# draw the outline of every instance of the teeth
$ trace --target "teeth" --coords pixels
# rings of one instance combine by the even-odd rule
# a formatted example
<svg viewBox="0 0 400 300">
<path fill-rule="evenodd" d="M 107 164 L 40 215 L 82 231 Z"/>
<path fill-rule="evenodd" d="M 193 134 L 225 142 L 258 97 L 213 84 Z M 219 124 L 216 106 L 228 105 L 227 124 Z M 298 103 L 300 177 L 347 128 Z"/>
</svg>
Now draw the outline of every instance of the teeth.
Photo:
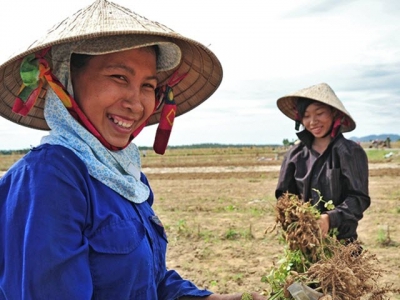
<svg viewBox="0 0 400 300">
<path fill-rule="evenodd" d="M 122 127 L 127 128 L 131 127 L 131 124 L 126 123 L 121 121 L 118 121 L 114 120 L 115 123 Z"/>
<path fill-rule="evenodd" d="M 122 127 L 126 128 L 130 128 L 132 125 L 132 123 L 128 123 L 121 121 L 115 120 L 117 119 L 109 118 L 112 119 L 114 123 Z"/>
</svg>

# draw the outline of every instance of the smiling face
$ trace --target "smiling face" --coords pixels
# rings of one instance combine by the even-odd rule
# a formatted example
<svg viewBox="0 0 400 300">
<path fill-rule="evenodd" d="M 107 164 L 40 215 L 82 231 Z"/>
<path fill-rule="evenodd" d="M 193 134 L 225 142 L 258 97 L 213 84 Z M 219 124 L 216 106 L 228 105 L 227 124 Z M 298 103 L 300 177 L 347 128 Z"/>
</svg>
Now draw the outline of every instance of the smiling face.
<svg viewBox="0 0 400 300">
<path fill-rule="evenodd" d="M 81 68 L 71 67 L 71 78 L 74 91 L 74 97 L 79 106 L 89 120 L 106 141 L 116 147 L 125 147 L 132 134 L 153 112 L 155 104 L 155 90 L 157 86 L 156 67 L 156 54 L 154 48 L 147 47 L 103 55 L 92 56 Z"/>
<path fill-rule="evenodd" d="M 302 123 L 306 130 L 307 130 L 313 134 L 315 138 L 322 138 L 326 136 L 331 130 L 334 118 L 334 110 L 329 106 L 318 102 L 314 102 L 308 106 L 305 111 L 302 119 Z"/>
</svg>

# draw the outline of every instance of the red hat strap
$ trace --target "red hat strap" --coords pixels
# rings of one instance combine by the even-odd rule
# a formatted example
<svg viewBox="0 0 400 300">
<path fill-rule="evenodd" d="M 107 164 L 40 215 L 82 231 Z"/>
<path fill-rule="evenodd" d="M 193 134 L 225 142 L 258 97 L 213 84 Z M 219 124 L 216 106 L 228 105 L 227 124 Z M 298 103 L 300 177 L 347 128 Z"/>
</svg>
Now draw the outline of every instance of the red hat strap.
<svg viewBox="0 0 400 300">
<path fill-rule="evenodd" d="M 172 87 L 178 83 L 186 77 L 187 73 L 179 76 L 176 70 L 175 73 L 171 76 L 166 85 L 159 87 L 157 95 L 157 98 L 160 102 L 160 104 L 163 103 L 163 107 L 161 113 L 159 124 L 157 129 L 156 134 L 155 140 L 153 146 L 154 151 L 158 154 L 164 154 L 168 144 L 169 139 L 172 129 L 177 107 L 174 98 Z"/>
<path fill-rule="evenodd" d="M 347 127 L 350 126 L 350 123 L 348 119 L 345 114 L 339 111 L 338 110 L 338 114 L 333 123 L 331 134 L 331 136 L 332 138 L 336 136 L 338 134 L 339 130 L 342 125 Z"/>
</svg>

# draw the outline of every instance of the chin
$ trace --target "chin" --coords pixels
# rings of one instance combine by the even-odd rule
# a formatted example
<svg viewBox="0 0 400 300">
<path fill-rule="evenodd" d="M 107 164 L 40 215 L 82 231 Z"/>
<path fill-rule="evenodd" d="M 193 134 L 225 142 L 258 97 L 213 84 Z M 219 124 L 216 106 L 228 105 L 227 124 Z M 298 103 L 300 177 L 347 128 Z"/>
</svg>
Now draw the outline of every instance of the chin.
<svg viewBox="0 0 400 300">
<path fill-rule="evenodd" d="M 115 147 L 122 148 L 126 147 L 128 143 L 128 141 L 127 141 L 123 143 L 118 143 L 114 145 L 115 144 L 113 144 Z"/>
<path fill-rule="evenodd" d="M 111 140 L 107 140 L 108 143 L 113 146 L 118 148 L 122 148 L 126 147 L 129 141 L 129 139 L 123 140 L 118 139 L 118 140 L 113 139 Z"/>
<path fill-rule="evenodd" d="M 315 137 L 318 138 L 324 138 L 330 135 L 329 134 L 328 132 L 324 132 L 326 133 L 316 135 Z"/>
</svg>

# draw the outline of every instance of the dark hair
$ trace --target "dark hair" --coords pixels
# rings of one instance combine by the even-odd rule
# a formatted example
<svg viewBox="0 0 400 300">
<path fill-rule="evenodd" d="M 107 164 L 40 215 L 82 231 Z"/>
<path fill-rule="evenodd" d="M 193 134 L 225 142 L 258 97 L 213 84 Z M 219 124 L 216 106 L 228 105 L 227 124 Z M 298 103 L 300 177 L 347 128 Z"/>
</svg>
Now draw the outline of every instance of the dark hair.
<svg viewBox="0 0 400 300">
<path fill-rule="evenodd" d="M 84 67 L 92 56 L 93 55 L 80 54 L 72 53 L 70 61 L 70 64 L 72 68 L 80 69 L 80 68 Z"/>
<path fill-rule="evenodd" d="M 309 105 L 315 103 L 316 101 L 311 99 L 305 98 L 297 98 L 297 102 L 296 107 L 298 114 L 298 115 L 300 119 L 299 121 L 301 121 L 303 118 L 306 110 Z"/>
<path fill-rule="evenodd" d="M 158 45 L 153 45 L 152 48 L 154 49 L 156 57 L 156 62 L 158 62 L 158 59 L 160 54 L 160 50 Z"/>
</svg>

